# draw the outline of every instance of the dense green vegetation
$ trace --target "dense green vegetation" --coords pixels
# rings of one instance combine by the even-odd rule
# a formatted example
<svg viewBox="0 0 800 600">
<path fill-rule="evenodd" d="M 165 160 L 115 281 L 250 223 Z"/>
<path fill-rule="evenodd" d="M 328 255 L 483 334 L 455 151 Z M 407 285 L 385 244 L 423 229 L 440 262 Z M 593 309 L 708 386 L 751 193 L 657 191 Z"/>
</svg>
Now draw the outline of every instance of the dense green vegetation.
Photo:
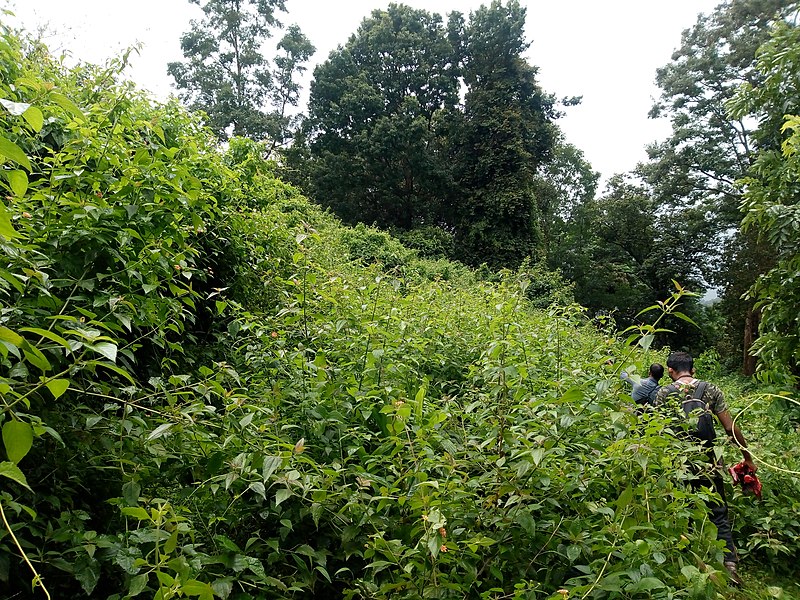
<svg viewBox="0 0 800 600">
<path fill-rule="evenodd" d="M 234 137 L 221 147 L 215 132 L 176 102 L 157 104 L 117 78 L 124 62 L 65 69 L 40 47 L 3 30 L 0 40 L 0 183 L 5 193 L 0 209 L 0 509 L 0 590 L 9 598 L 329 598 L 713 598 L 730 594 L 720 546 L 704 508 L 712 493 L 687 488 L 694 451 L 670 433 L 677 425 L 667 414 L 636 415 L 620 370 L 642 373 L 665 353 L 651 349 L 685 322 L 681 311 L 691 297 L 655 274 L 664 302 L 646 315 L 653 321 L 619 335 L 612 324 L 572 302 L 574 287 L 531 256 L 513 271 L 472 270 L 447 258 L 448 238 L 403 232 L 418 250 L 369 225 L 346 226 L 275 176 L 280 165 L 264 160 L 273 143 Z M 800 597 L 796 566 L 800 553 L 800 452 L 792 396 L 727 375 L 719 355 L 708 351 L 697 362 L 698 374 L 721 383 L 762 467 L 763 502 L 735 492 L 731 499 L 746 585 L 736 598 Z M 782 153 L 766 155 L 749 197 L 752 225 L 782 248 L 775 269 L 789 271 L 796 260 L 795 240 L 775 229 L 773 188 L 789 212 L 796 172 L 794 120 L 789 119 Z M 552 177 L 525 171 L 526 182 L 543 197 L 583 204 L 597 180 L 576 149 L 555 140 Z M 774 271 L 758 289 L 779 343 L 791 321 L 792 286 L 764 294 Z M 782 40 L 762 52 L 764 70 L 772 59 L 796 74 Z M 624 206 L 649 206 L 621 180 L 610 198 Z M 545 231 L 560 231 L 576 213 L 551 206 Z M 570 171 L 583 176 L 569 191 L 553 184 Z M 779 366 L 788 345 L 762 346 Z M 599 209 L 609 228 L 597 234 L 612 240 L 616 221 Z M 719 445 L 729 463 L 738 459 L 734 447 Z M 778 28 L 776 40 L 795 31 Z"/>
</svg>

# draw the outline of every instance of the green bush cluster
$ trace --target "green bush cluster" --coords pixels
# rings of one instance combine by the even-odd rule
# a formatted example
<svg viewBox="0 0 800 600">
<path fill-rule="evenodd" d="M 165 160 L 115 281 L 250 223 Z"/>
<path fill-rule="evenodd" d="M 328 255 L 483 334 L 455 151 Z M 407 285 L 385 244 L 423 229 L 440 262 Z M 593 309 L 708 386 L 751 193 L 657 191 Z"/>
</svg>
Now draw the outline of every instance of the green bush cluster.
<svg viewBox="0 0 800 600">
<path fill-rule="evenodd" d="M 577 305 L 543 300 L 565 286 L 548 272 L 504 273 L 487 282 L 455 263 L 421 258 L 391 237 L 370 228 L 347 229 L 273 177 L 254 144 L 242 139 L 221 150 L 199 120 L 174 104 L 157 105 L 115 79 L 121 65 L 65 71 L 52 62 L 27 60 L 14 37 L 4 32 L 0 46 L 0 183 L 7 194 L 0 208 L 0 410 L 3 444 L 0 466 L 0 586 L 11 597 L 51 597 L 231 599 L 329 597 L 356 598 L 635 598 L 714 597 L 725 585 L 718 542 L 702 505 L 708 493 L 690 493 L 683 483 L 690 473 L 685 451 L 661 417 L 636 417 L 608 358 L 632 351 L 590 323 Z M 736 505 L 746 516 L 747 549 L 755 556 L 797 559 L 797 527 L 786 508 L 787 476 L 776 473 L 768 501 L 770 519 L 740 498 Z M 787 444 L 791 430 L 767 433 L 766 443 Z"/>
</svg>

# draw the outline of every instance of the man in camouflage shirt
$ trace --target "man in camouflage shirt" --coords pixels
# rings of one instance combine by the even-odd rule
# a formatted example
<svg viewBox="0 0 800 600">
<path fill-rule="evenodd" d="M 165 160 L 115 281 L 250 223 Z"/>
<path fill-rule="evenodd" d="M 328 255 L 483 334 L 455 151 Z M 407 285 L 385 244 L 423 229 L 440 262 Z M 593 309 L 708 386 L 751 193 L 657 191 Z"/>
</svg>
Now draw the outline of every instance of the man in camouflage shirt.
<svg viewBox="0 0 800 600">
<path fill-rule="evenodd" d="M 717 527 L 717 538 L 724 541 L 726 545 L 724 563 L 731 575 L 732 581 L 737 585 L 741 583 L 736 571 L 738 559 L 728 517 L 728 509 L 725 498 L 723 481 L 717 469 L 712 476 L 701 476 L 691 481 L 692 489 L 707 487 L 716 491 L 722 499 L 722 503 L 709 503 L 710 511 L 710 519 Z M 655 406 L 666 405 L 671 402 L 677 402 L 679 409 L 684 398 L 691 397 L 700 382 L 694 376 L 693 360 L 690 354 L 683 352 L 672 352 L 667 361 L 668 373 L 673 382 L 673 385 L 661 387 L 656 395 Z M 733 437 L 741 451 L 745 463 L 755 472 L 756 468 L 751 455 L 746 449 L 747 443 L 739 428 L 734 424 L 722 391 L 716 385 L 706 382 L 705 390 L 699 399 L 706 404 L 708 410 L 715 415 L 729 437 Z"/>
</svg>

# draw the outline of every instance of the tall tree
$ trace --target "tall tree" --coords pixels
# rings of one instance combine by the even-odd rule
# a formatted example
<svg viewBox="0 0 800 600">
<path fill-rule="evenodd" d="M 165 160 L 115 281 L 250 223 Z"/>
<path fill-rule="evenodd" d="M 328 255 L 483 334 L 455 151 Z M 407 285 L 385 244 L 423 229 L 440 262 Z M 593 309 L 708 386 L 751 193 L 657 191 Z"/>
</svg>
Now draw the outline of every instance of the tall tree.
<svg viewBox="0 0 800 600">
<path fill-rule="evenodd" d="M 223 138 L 233 135 L 246 136 L 258 140 L 272 139 L 274 145 L 282 144 L 290 137 L 293 120 L 288 115 L 288 107 L 297 105 L 299 88 L 295 80 L 315 49 L 295 25 L 291 27 L 277 45 L 278 53 L 273 66 L 265 55 L 265 42 L 281 24 L 276 17 L 276 11 L 285 11 L 285 0 L 189 0 L 192 4 L 201 5 L 204 15 L 203 20 L 191 22 L 191 29 L 180 38 L 185 61 L 168 63 L 168 72 L 175 80 L 183 101 L 193 108 L 205 111 L 208 116 L 208 124 Z"/>
<path fill-rule="evenodd" d="M 473 264 L 488 262 L 492 267 L 518 265 L 525 257 L 543 252 L 534 176 L 541 165 L 550 159 L 556 135 L 552 97 L 542 92 L 536 81 L 536 69 L 521 58 L 528 45 L 524 38 L 525 11 L 516 0 L 504 5 L 498 1 L 471 14 L 468 24 L 460 13 L 452 13 L 446 29 L 439 15 L 395 4 L 372 13 L 343 47 L 338 48 L 314 73 L 307 125 L 294 150 L 293 161 L 312 196 L 349 222 L 361 221 L 404 230 L 435 226 L 456 238 L 456 257 Z M 463 85 L 466 94 L 462 106 L 459 95 Z"/>
<path fill-rule="evenodd" d="M 581 207 L 595 198 L 600 175 L 586 159 L 582 151 L 560 137 L 553 150 L 553 159 L 541 168 L 536 177 L 535 196 L 539 215 L 541 215 L 541 228 L 544 239 L 547 262 L 555 268 L 561 263 L 558 250 L 568 223 Z"/>
<path fill-rule="evenodd" d="M 738 332 L 749 328 L 744 337 L 752 337 L 752 326 L 757 316 L 752 314 L 752 303 L 741 303 L 737 294 L 752 283 L 754 275 L 769 268 L 769 263 L 759 264 L 748 274 L 737 265 L 747 256 L 769 260 L 769 256 L 759 249 L 754 237 L 736 233 L 740 218 L 738 207 L 741 197 L 736 181 L 745 175 L 753 162 L 757 143 L 753 138 L 753 125 L 745 116 L 731 117 L 725 108 L 741 82 L 756 84 L 761 76 L 754 67 L 756 50 L 768 38 L 770 25 L 788 15 L 792 7 L 784 0 L 727 0 L 710 15 L 701 15 L 695 26 L 683 33 L 681 47 L 673 54 L 672 62 L 657 71 L 657 82 L 662 91 L 661 96 L 651 112 L 653 117 L 668 116 L 672 123 L 673 134 L 663 143 L 655 144 L 648 149 L 649 161 L 640 167 L 640 171 L 651 186 L 660 210 L 675 220 L 700 219 L 693 229 L 705 224 L 705 236 L 713 241 L 698 259 L 705 280 L 721 289 L 729 311 L 728 318 Z"/>
<path fill-rule="evenodd" d="M 408 229 L 421 224 L 436 224 L 441 220 L 442 194 L 450 182 L 446 161 L 440 150 L 443 115 L 458 103 L 458 84 L 451 50 L 440 15 L 392 3 L 386 10 L 376 10 L 362 22 L 356 33 L 315 69 L 309 104 L 309 115 L 301 142 L 307 144 L 306 160 L 297 165 L 307 176 L 310 195 L 349 222 L 363 222 Z"/>
<path fill-rule="evenodd" d="M 543 92 L 536 80 L 537 69 L 521 56 L 529 47 L 524 35 L 525 9 L 515 0 L 504 5 L 498 0 L 494 0 L 489 7 L 483 6 L 470 15 L 469 22 L 459 30 L 459 15 L 451 16 L 451 39 L 458 39 L 463 79 L 467 89 L 463 108 L 453 137 L 454 175 L 459 185 L 454 221 L 459 258 L 473 264 L 486 261 L 495 266 L 517 265 L 527 256 L 544 254 L 544 238 L 536 197 L 535 177 L 538 168 L 551 159 L 556 138 L 554 99 Z"/>
<path fill-rule="evenodd" d="M 759 330 L 760 336 L 754 345 L 754 352 L 760 357 L 762 374 L 769 382 L 797 384 L 800 380 L 800 232 L 800 78 L 800 29 L 780 22 L 775 28 L 771 39 L 759 52 L 757 67 L 762 79 L 758 85 L 743 85 L 729 106 L 734 117 L 757 116 L 759 124 L 756 136 L 762 147 L 748 177 L 743 180 L 746 189 L 741 207 L 744 214 L 743 228 L 756 234 L 771 250 L 775 260 L 773 267 L 759 276 L 749 293 L 763 313 Z"/>
</svg>

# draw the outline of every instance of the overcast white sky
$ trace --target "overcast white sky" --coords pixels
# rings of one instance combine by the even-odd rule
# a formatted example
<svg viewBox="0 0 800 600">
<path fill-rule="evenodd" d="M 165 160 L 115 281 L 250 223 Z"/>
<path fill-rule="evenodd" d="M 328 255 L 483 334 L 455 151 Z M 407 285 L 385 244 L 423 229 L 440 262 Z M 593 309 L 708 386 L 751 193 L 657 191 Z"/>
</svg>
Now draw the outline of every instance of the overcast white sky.
<svg viewBox="0 0 800 600">
<path fill-rule="evenodd" d="M 532 44 L 527 54 L 531 63 L 538 66 L 541 86 L 558 97 L 583 95 L 582 105 L 568 109 L 567 116 L 559 121 L 569 141 L 583 150 L 593 166 L 606 179 L 613 174 L 629 170 L 646 157 L 644 145 L 669 135 L 669 123 L 650 120 L 646 116 L 658 92 L 654 84 L 655 70 L 668 62 L 673 51 L 679 45 L 681 32 L 695 23 L 698 13 L 710 13 L 720 0 L 521 0 L 527 8 L 527 35 Z M 179 36 L 189 28 L 190 19 L 200 16 L 199 8 L 184 0 L 4 0 L 18 16 L 12 23 L 34 32 L 42 23 L 49 26 L 48 44 L 52 49 L 65 50 L 78 59 L 99 63 L 137 42 L 143 43 L 142 53 L 134 59 L 129 77 L 162 99 L 174 91 L 165 70 L 167 62 L 181 59 Z M 373 8 L 385 8 L 390 0 L 286 0 L 288 13 L 280 18 L 286 24 L 297 23 L 318 49 L 312 64 L 323 61 L 331 50 L 344 43 Z M 490 0 L 404 0 L 409 5 L 445 15 L 455 10 L 467 13 Z"/>
</svg>

